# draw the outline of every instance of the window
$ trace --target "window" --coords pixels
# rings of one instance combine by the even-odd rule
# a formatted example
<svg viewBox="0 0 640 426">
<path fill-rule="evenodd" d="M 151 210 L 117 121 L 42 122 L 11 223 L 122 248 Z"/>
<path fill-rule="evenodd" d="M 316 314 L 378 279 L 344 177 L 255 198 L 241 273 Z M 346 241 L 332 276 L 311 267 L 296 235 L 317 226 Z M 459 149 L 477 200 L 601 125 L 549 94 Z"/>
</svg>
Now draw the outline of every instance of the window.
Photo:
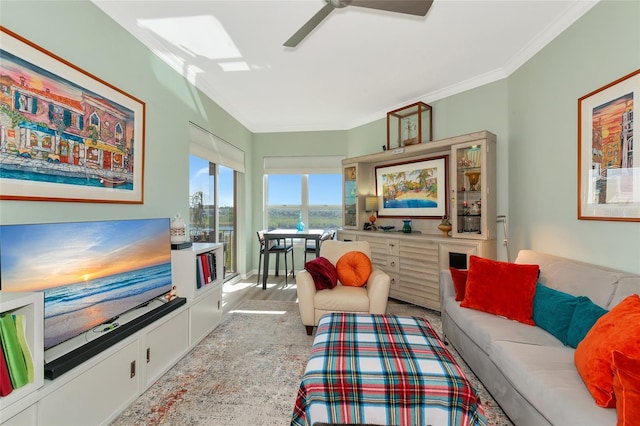
<svg viewBox="0 0 640 426">
<path fill-rule="evenodd" d="M 207 160 L 194 155 L 190 155 L 190 183 L 189 187 L 190 199 L 190 207 L 189 228 L 190 240 L 194 242 L 221 242 L 224 246 L 225 264 L 225 279 L 236 272 L 236 256 L 235 249 L 236 225 L 235 194 L 236 178 L 234 170 L 221 165 L 211 163 Z"/>
<path fill-rule="evenodd" d="M 266 176 L 267 211 L 267 229 L 295 229 L 300 219 L 305 225 L 305 229 L 323 229 L 338 228 L 341 224 L 341 174 L 271 174 Z"/>
<path fill-rule="evenodd" d="M 229 279 L 237 274 L 237 270 L 238 206 L 237 201 L 240 197 L 240 187 L 241 177 L 244 172 L 244 152 L 236 147 L 195 124 L 191 123 L 189 127 L 190 149 L 190 186 L 189 190 L 190 210 L 190 236 L 192 241 L 218 242 L 224 245 L 224 280 Z"/>
</svg>

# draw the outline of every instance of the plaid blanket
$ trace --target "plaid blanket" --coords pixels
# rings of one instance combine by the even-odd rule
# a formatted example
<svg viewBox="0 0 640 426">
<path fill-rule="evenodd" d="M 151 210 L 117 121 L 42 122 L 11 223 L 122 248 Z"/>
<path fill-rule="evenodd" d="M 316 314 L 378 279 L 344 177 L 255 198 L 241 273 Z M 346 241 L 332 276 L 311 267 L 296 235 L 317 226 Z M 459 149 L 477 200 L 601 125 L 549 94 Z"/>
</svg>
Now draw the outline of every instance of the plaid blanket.
<svg viewBox="0 0 640 426">
<path fill-rule="evenodd" d="M 486 426 L 486 420 L 480 399 L 463 372 L 430 325 L 425 319 L 416 317 L 351 313 L 331 313 L 320 319 L 310 358 L 298 392 L 292 418 L 291 425 L 310 426 L 317 423 L 395 425 L 477 425 Z"/>
</svg>

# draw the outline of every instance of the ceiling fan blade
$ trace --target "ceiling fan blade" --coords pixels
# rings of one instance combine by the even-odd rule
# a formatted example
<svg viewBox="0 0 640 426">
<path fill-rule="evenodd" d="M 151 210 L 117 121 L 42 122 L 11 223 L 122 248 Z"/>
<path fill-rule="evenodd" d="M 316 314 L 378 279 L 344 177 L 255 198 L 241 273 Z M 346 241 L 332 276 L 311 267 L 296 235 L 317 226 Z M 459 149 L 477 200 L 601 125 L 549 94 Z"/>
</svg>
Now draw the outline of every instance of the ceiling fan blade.
<svg viewBox="0 0 640 426">
<path fill-rule="evenodd" d="M 283 45 L 287 47 L 295 47 L 318 25 L 332 12 L 335 7 L 328 3 L 319 11 L 306 23 L 294 34 L 286 41 Z"/>
<path fill-rule="evenodd" d="M 401 13 L 421 16 L 425 16 L 433 3 L 433 0 L 352 0 L 350 4 L 351 6 L 355 6 Z"/>
</svg>

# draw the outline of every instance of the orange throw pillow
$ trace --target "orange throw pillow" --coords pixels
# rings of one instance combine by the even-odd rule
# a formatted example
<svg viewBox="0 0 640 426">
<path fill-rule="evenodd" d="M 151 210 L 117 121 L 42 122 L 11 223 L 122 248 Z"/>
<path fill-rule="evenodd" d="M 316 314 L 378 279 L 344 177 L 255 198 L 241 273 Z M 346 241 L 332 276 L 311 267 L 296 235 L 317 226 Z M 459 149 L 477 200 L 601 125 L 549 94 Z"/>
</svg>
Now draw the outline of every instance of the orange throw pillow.
<svg viewBox="0 0 640 426">
<path fill-rule="evenodd" d="M 618 421 L 616 426 L 633 426 L 640 418 L 640 358 L 632 358 L 614 349 L 612 360 L 613 382 L 614 392 L 616 400 L 616 406 Z"/>
<path fill-rule="evenodd" d="M 574 360 L 579 373 L 598 406 L 609 408 L 616 407 L 616 399 L 614 395 L 612 365 L 612 354 L 615 349 L 632 358 L 640 358 L 640 297 L 636 294 L 627 297 L 598 320 L 577 347 L 574 354 Z"/>
<path fill-rule="evenodd" d="M 539 266 L 535 265 L 515 264 L 487 259 L 472 255 L 470 258 L 464 298 L 460 306 L 483 311 L 518 321 L 530 325 L 536 325 L 532 318 L 533 312 L 533 300 L 535 295 Z"/>
<path fill-rule="evenodd" d="M 342 255 L 336 264 L 336 267 L 338 279 L 343 285 L 350 286 L 361 287 L 365 285 L 372 270 L 371 262 L 368 256 L 362 252 L 358 251 L 351 251 Z"/>
</svg>

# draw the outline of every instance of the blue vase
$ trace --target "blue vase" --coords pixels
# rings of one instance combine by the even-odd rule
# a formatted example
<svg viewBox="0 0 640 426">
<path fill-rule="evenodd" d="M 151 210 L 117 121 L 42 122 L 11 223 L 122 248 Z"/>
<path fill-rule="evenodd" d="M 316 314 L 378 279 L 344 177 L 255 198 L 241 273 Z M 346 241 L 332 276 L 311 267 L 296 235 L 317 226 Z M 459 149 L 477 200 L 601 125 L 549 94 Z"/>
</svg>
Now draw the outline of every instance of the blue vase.
<svg viewBox="0 0 640 426">
<path fill-rule="evenodd" d="M 299 232 L 303 232 L 305 229 L 305 224 L 303 223 L 301 213 L 299 216 L 299 220 L 296 226 L 297 231 Z"/>
<path fill-rule="evenodd" d="M 405 219 L 407 220 L 403 220 L 404 226 L 403 224 L 402 231 L 404 233 L 410 233 L 412 232 L 411 223 L 411 219 Z"/>
</svg>

